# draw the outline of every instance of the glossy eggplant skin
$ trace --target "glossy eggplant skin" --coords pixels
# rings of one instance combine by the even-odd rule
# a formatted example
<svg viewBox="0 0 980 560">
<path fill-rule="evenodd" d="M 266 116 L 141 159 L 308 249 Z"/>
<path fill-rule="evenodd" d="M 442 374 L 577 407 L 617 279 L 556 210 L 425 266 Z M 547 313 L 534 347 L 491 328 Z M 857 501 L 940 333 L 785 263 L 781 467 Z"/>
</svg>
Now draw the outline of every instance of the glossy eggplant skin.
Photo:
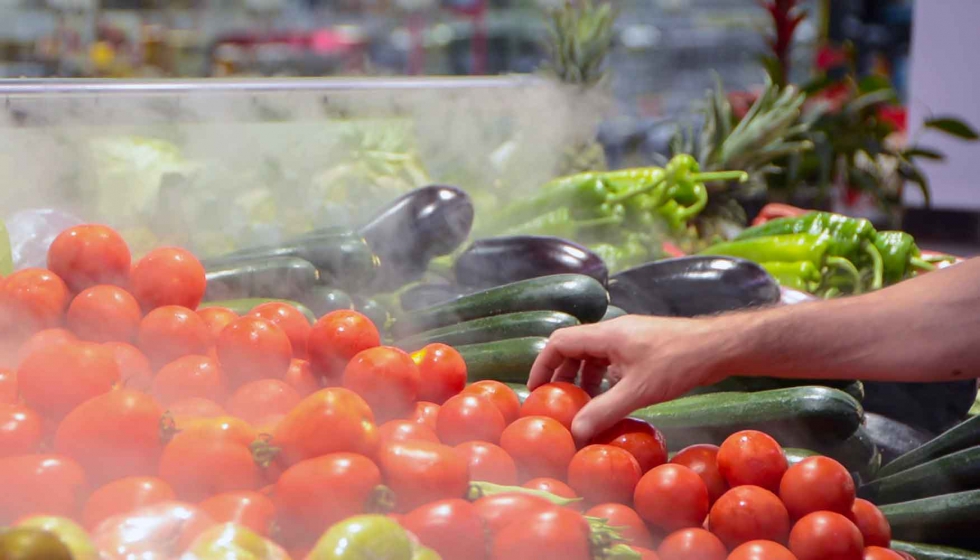
<svg viewBox="0 0 980 560">
<path fill-rule="evenodd" d="M 485 289 L 537 277 L 568 273 L 587 275 L 596 279 L 605 286 L 608 281 L 608 270 L 602 259 L 586 247 L 562 238 L 546 236 L 520 235 L 479 239 L 469 246 L 455 261 L 454 270 L 457 284 L 472 289 Z"/>
<path fill-rule="evenodd" d="M 399 295 L 399 303 L 403 311 L 408 312 L 448 302 L 470 292 L 454 284 L 421 283 L 407 289 Z"/>
<path fill-rule="evenodd" d="M 422 277 L 430 260 L 435 257 L 448 254 L 457 249 L 468 237 L 473 223 L 474 209 L 472 201 L 466 192 L 454 186 L 431 185 L 408 192 L 377 213 L 372 219 L 358 230 L 380 260 L 380 270 L 370 287 L 375 291 L 390 291 Z"/>
<path fill-rule="evenodd" d="M 612 304 L 632 314 L 684 317 L 694 317 L 775 304 L 780 300 L 779 284 L 758 264 L 742 259 L 717 256 L 691 256 L 651 262 L 619 273 L 610 278 L 609 289 Z"/>
</svg>

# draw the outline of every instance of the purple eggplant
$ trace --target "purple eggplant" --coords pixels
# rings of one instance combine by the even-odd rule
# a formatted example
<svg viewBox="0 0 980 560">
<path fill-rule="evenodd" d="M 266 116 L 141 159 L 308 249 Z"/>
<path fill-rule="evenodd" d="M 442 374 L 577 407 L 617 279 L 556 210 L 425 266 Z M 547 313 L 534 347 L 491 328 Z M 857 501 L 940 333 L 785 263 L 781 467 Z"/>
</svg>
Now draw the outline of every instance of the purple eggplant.
<svg viewBox="0 0 980 560">
<path fill-rule="evenodd" d="M 456 258 L 454 268 L 456 280 L 459 285 L 472 289 L 484 289 L 538 277 L 569 273 L 588 275 L 606 286 L 608 278 L 608 270 L 602 259 L 595 253 L 583 246 L 568 240 L 556 237 L 523 235 L 478 239 Z"/>
<path fill-rule="evenodd" d="M 742 259 L 714 256 L 691 256 L 651 262 L 619 273 L 610 278 L 609 289 L 612 304 L 632 314 L 685 317 L 693 317 L 774 304 L 780 301 L 780 286 L 759 264 Z"/>
<path fill-rule="evenodd" d="M 380 211 L 358 231 L 380 260 L 380 268 L 373 284 L 364 288 L 375 291 L 389 291 L 421 278 L 432 258 L 450 253 L 459 247 L 467 238 L 473 223 L 474 211 L 472 201 L 467 193 L 457 187 L 433 185 L 416 189 L 405 194 Z"/>
</svg>

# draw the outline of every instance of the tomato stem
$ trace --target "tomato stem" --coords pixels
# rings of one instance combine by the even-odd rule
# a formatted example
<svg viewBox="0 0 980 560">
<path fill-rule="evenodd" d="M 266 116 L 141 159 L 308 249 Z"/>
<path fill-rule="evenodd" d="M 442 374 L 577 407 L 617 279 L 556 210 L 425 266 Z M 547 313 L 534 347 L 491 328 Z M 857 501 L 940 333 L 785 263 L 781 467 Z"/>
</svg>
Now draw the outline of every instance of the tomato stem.
<svg viewBox="0 0 980 560">
<path fill-rule="evenodd" d="M 394 511 L 397 501 L 397 497 L 392 489 L 382 484 L 378 484 L 372 491 L 371 495 L 368 500 L 367 512 L 372 513 L 376 513 L 385 514 Z"/>
<path fill-rule="evenodd" d="M 252 453 L 254 462 L 262 468 L 268 468 L 271 463 L 280 452 L 280 448 L 272 445 L 272 436 L 269 434 L 260 434 L 256 440 L 249 445 L 249 448 Z"/>
<path fill-rule="evenodd" d="M 177 427 L 175 419 L 173 415 L 170 411 L 166 411 L 160 418 L 159 427 L 159 435 L 160 439 L 163 444 L 169 443 L 172 438 L 180 431 Z"/>
</svg>

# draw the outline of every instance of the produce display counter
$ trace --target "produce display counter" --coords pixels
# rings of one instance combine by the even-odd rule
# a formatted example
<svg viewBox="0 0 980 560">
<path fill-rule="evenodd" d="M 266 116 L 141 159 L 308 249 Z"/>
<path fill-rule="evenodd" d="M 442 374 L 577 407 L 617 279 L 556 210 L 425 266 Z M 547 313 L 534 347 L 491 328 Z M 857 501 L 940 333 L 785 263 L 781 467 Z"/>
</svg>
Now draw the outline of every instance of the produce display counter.
<svg viewBox="0 0 980 560">
<path fill-rule="evenodd" d="M 872 408 L 872 387 L 857 380 L 791 380 L 735 376 L 677 399 L 638 410 L 589 442 L 575 442 L 570 421 L 594 396 L 569 383 L 549 383 L 528 392 L 527 374 L 553 331 L 634 314 L 688 317 L 860 293 L 930 272 L 946 257 L 922 255 L 910 239 L 843 216 L 794 211 L 716 243 L 699 239 L 689 257 L 676 247 L 706 203 L 705 182 L 742 179 L 739 170 L 701 172 L 691 156 L 675 155 L 665 167 L 562 175 L 569 147 L 594 130 L 595 101 L 537 79 L 501 78 L 474 80 L 321 80 L 274 82 L 0 82 L 4 104 L 0 156 L 1 198 L 12 251 L 0 250 L 0 477 L 8 491 L 0 501 L 0 551 L 12 558 L 351 559 L 530 559 L 873 560 L 980 559 L 976 528 L 980 505 L 980 423 L 957 400 L 974 401 L 977 388 L 949 387 L 945 410 L 921 419 L 900 408 Z M 794 280 L 785 270 L 792 263 L 814 275 Z"/>
</svg>

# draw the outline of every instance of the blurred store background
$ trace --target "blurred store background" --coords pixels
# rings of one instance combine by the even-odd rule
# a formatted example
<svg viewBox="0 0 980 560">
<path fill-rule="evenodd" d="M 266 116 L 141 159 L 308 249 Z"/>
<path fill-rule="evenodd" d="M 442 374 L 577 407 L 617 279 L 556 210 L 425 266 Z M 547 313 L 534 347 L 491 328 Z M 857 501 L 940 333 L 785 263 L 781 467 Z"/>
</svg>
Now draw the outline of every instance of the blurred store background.
<svg viewBox="0 0 980 560">
<path fill-rule="evenodd" d="M 536 72 L 548 58 L 549 13 L 565 0 L 0 0 L 0 78 L 82 77 L 117 78 L 488 75 Z M 935 106 L 973 123 L 980 121 L 977 104 L 951 94 L 976 91 L 967 84 L 947 87 L 959 64 L 949 51 L 969 52 L 970 31 L 951 32 L 980 16 L 980 0 L 800 0 L 786 3 L 754 0 L 612 0 L 618 16 L 613 27 L 612 47 L 605 59 L 613 105 L 599 128 L 598 137 L 609 167 L 641 164 L 667 152 L 680 120 L 692 116 L 692 108 L 719 79 L 734 109 L 747 108 L 759 91 L 765 74 L 759 57 L 774 50 L 767 43 L 775 24 L 765 5 L 792 5 L 808 15 L 789 34 L 785 83 L 805 85 L 817 76 L 836 79 L 844 72 L 854 84 L 894 87 L 895 97 L 875 117 L 890 124 L 899 135 L 915 137 Z M 915 213 L 922 200 L 902 191 L 861 196 L 858 188 L 833 190 L 834 201 L 801 197 L 790 184 L 791 202 L 811 206 L 827 205 L 856 215 L 880 211 L 883 195 L 906 201 L 902 217 L 910 226 L 941 238 L 980 240 L 980 198 L 974 194 L 969 152 L 978 148 L 952 140 L 940 146 L 953 156 L 941 165 L 921 164 L 932 181 L 934 207 L 946 212 L 939 226 Z M 918 51 L 919 82 L 912 83 L 912 52 Z M 820 94 L 833 101 L 834 88 Z M 837 177 L 823 177 L 823 183 L 838 182 Z M 781 185 L 769 185 L 770 196 Z"/>
</svg>

